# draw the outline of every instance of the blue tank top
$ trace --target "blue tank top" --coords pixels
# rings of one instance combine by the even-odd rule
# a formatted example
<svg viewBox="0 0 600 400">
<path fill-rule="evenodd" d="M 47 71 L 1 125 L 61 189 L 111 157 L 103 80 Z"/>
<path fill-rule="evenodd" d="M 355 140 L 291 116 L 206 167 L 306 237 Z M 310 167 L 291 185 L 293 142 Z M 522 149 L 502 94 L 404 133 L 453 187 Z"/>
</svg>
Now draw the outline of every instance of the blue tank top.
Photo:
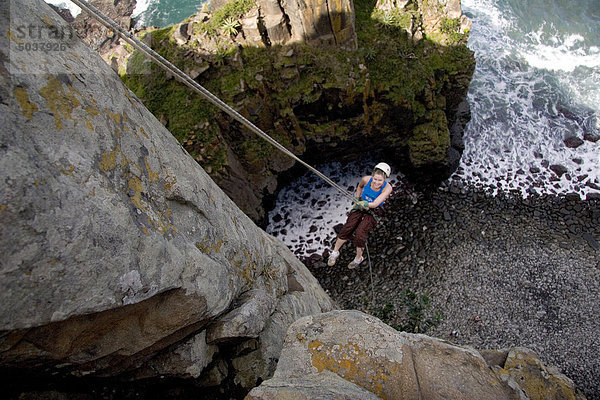
<svg viewBox="0 0 600 400">
<path fill-rule="evenodd" d="M 379 191 L 376 191 L 371 188 L 372 178 L 372 176 L 368 183 L 363 189 L 361 196 L 361 198 L 369 202 L 372 202 L 380 195 L 387 184 L 387 182 L 384 182 L 384 183 Z M 383 204 L 383 202 L 379 205 Z"/>
</svg>

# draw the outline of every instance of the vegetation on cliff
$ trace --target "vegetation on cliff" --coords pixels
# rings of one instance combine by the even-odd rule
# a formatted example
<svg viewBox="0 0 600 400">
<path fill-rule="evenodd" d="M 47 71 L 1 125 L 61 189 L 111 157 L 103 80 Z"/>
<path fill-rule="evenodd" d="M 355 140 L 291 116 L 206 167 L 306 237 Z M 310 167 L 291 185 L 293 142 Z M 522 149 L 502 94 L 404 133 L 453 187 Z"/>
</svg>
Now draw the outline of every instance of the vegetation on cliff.
<svg viewBox="0 0 600 400">
<path fill-rule="evenodd" d="M 142 36 L 156 50 L 274 138 L 309 161 L 317 161 L 325 152 L 333 159 L 351 158 L 365 150 L 387 149 L 397 164 L 410 168 L 443 162 L 450 141 L 448 127 L 460 101 L 464 99 L 474 67 L 473 53 L 466 47 L 467 32 L 460 33 L 460 21 L 443 19 L 438 30 L 431 37 L 414 35 L 423 23 L 423 2 L 415 1 L 404 9 L 381 10 L 377 8 L 374 0 L 358 0 L 354 2 L 358 50 L 313 46 L 301 43 L 267 46 L 247 46 L 240 33 L 242 17 L 255 7 L 253 0 L 235 0 L 211 15 L 196 15 L 185 21 L 188 39 L 177 41 L 182 25 L 143 31 Z M 291 167 L 265 142 L 251 134 L 200 97 L 134 52 L 122 74 L 123 80 L 218 182 L 228 177 L 232 153 L 251 177 L 247 179 L 260 196 L 275 189 L 267 186 L 268 179 Z M 441 129 L 431 133 L 434 141 L 422 136 L 432 129 L 416 128 L 422 125 Z M 420 140 L 413 139 L 415 131 L 420 133 Z M 440 115 L 449 121 L 439 124 Z"/>
</svg>

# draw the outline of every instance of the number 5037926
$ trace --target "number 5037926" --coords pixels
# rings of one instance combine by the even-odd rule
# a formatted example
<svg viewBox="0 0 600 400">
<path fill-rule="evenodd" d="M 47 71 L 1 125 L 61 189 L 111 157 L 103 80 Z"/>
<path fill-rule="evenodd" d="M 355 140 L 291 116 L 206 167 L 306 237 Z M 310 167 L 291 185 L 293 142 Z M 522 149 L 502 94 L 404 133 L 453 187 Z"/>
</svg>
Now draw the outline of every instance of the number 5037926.
<svg viewBox="0 0 600 400">
<path fill-rule="evenodd" d="M 66 43 L 50 42 L 37 42 L 35 43 L 20 43 L 16 46 L 18 51 L 42 51 L 46 52 L 55 51 L 65 51 L 67 47 Z"/>
</svg>

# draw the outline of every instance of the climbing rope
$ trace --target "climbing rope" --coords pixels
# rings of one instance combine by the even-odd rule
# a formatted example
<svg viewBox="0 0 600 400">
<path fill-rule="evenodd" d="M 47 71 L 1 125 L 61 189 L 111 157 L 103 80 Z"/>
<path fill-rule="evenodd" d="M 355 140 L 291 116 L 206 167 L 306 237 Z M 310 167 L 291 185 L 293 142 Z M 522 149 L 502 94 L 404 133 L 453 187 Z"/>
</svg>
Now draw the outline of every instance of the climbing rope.
<svg viewBox="0 0 600 400">
<path fill-rule="evenodd" d="M 372 306 L 376 305 L 375 304 L 374 285 L 373 280 L 373 276 L 371 262 L 368 246 L 368 242 L 365 242 L 365 248 L 367 255 L 367 259 L 369 268 L 370 278 L 371 288 Z"/>
<path fill-rule="evenodd" d="M 304 166 L 317 175 L 342 194 L 354 201 L 354 196 L 318 170 L 302 160 L 285 147 L 272 138 L 224 102 L 163 57 L 118 24 L 95 7 L 85 1 L 77 0 L 70 0 L 75 4 L 98 20 L 101 24 L 117 33 L 120 37 L 136 49 L 140 51 L 153 60 L 162 68 L 173 75 L 177 77 L 185 84 L 200 95 L 236 120 L 279 150 Z M 371 281 L 372 300 L 374 300 L 373 278 L 372 274 L 370 256 L 367 248 L 367 256 Z"/>
<path fill-rule="evenodd" d="M 345 190 L 328 177 L 316 169 L 299 158 L 289 150 L 268 135 L 228 105 L 198 83 L 178 68 L 138 39 L 92 5 L 85 1 L 77 0 L 70 0 L 97 19 L 101 23 L 108 28 L 119 34 L 120 37 L 132 46 L 152 59 L 162 68 L 173 75 L 177 77 L 185 84 L 220 109 L 225 112 L 272 145 L 304 166 L 317 175 L 348 198 L 353 199 L 352 194 Z"/>
</svg>

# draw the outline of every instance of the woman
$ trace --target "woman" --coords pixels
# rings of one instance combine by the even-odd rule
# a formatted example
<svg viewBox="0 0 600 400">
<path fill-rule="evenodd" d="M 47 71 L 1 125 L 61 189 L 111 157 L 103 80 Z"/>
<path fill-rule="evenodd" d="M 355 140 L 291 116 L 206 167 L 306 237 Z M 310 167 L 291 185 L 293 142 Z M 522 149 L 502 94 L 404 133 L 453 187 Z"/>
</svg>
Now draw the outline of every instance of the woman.
<svg viewBox="0 0 600 400">
<path fill-rule="evenodd" d="M 333 250 L 330 254 L 328 260 L 328 266 L 334 266 L 339 256 L 339 252 L 344 243 L 351 239 L 356 248 L 356 254 L 355 258 L 348 266 L 349 269 L 355 269 L 363 260 L 362 256 L 366 242 L 368 233 L 376 226 L 377 222 L 374 213 L 384 202 L 390 195 L 392 191 L 392 186 L 385 180 L 390 177 L 391 169 L 388 164 L 381 162 L 375 166 L 374 170 L 371 176 L 364 176 L 359 183 L 356 189 L 356 197 L 354 201 L 354 205 L 348 217 L 346 222 L 338 236 Z"/>
</svg>

